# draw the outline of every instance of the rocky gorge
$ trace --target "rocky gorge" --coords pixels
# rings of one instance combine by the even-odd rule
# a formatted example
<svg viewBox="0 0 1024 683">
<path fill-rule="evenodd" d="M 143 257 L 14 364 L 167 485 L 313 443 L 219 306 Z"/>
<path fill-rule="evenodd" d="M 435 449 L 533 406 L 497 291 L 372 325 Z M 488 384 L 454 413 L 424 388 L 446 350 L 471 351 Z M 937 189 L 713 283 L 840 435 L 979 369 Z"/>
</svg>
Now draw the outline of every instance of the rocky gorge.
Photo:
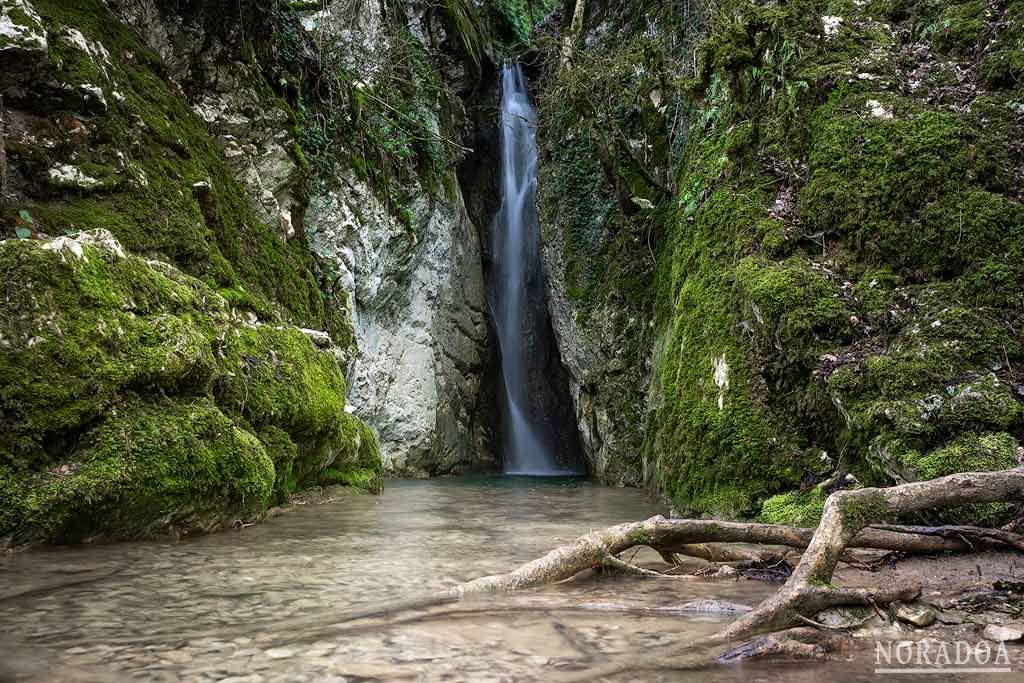
<svg viewBox="0 0 1024 683">
<path fill-rule="evenodd" d="M 1012 1 L 653 2 L 245 1 L 231 7 L 203 0 L 0 0 L 3 270 L 7 295 L 0 318 L 2 405 L 0 538 L 7 544 L 204 531 L 257 517 L 305 488 L 331 486 L 377 491 L 384 475 L 408 478 L 501 470 L 500 369 L 488 293 L 493 272 L 492 220 L 498 205 L 498 68 L 516 56 L 533 84 L 540 154 L 538 196 L 546 294 L 531 313 L 545 359 L 532 392 L 569 453 L 599 482 L 650 488 L 683 513 L 804 524 L 816 522 L 828 492 L 858 485 L 898 483 L 1018 464 L 1022 456 L 1022 247 L 1021 6 Z"/>
<path fill-rule="evenodd" d="M 657 680 L 863 680 L 879 673 L 878 652 L 934 643 L 998 649 L 1000 672 L 1024 670 L 1024 534 L 1024 0 L 0 0 L 0 681 Z M 927 673 L 959 674 L 929 660 Z"/>
</svg>

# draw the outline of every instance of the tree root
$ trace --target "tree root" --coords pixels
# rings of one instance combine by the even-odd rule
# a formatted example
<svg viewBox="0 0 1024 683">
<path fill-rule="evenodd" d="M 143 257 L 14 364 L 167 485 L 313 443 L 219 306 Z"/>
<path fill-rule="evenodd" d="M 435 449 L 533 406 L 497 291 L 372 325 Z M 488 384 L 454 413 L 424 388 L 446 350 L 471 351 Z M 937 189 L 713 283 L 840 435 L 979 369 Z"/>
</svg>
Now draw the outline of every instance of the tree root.
<svg viewBox="0 0 1024 683">
<path fill-rule="evenodd" d="M 509 573 L 482 577 L 452 588 L 452 594 L 460 597 L 471 594 L 531 588 L 569 579 L 581 571 L 601 566 L 607 557 L 616 556 L 633 547 L 648 546 L 659 552 L 668 562 L 674 553 L 700 555 L 693 549 L 699 544 L 712 542 L 769 544 L 801 548 L 808 547 L 816 533 L 812 530 L 779 525 L 684 519 L 667 519 L 661 516 L 655 516 L 644 521 L 622 524 L 593 532 L 557 548 Z M 917 533 L 914 527 L 900 527 L 896 529 L 860 527 L 842 547 L 865 548 L 912 553 L 971 552 L 977 547 L 963 539 L 971 537 L 989 547 L 1016 547 L 1024 539 L 1008 532 L 990 533 L 994 530 L 961 527 L 972 531 L 968 534 L 958 534 L 954 537 L 945 537 L 926 527 L 927 533 Z M 832 496 L 890 489 L 862 489 L 858 491 L 839 491 Z"/>
<path fill-rule="evenodd" d="M 717 657 L 719 663 L 735 663 L 769 657 L 782 657 L 799 659 L 824 660 L 833 652 L 843 652 L 851 649 L 851 640 L 849 636 L 823 633 L 813 628 L 795 628 L 779 633 L 759 637 L 754 640 L 739 646 Z"/>
<path fill-rule="evenodd" d="M 676 553 L 710 557 L 706 543 L 754 543 L 807 548 L 793 572 L 780 591 L 703 643 L 733 642 L 761 634 L 804 625 L 825 608 L 848 605 L 878 605 L 914 599 L 920 594 L 920 586 L 912 583 L 868 589 L 835 587 L 830 584 L 835 569 L 850 548 L 869 548 L 907 553 L 970 552 L 981 546 L 1024 550 L 1024 538 L 1009 531 L 968 527 L 869 526 L 902 514 L 966 504 L 1024 500 L 1024 467 L 1001 471 L 957 474 L 933 480 L 889 487 L 836 491 L 828 497 L 818 529 L 813 530 L 773 525 L 653 517 L 644 521 L 618 525 L 587 534 L 509 573 L 483 577 L 453 588 L 451 594 L 461 597 L 468 594 L 527 588 L 569 579 L 580 571 L 605 564 L 643 575 L 661 575 L 625 562 L 616 556 L 634 546 L 650 546 L 669 563 L 674 563 Z M 781 651 L 788 647 L 775 640 L 761 643 L 761 650 Z M 793 652 L 807 650 L 793 645 Z"/>
<path fill-rule="evenodd" d="M 904 484 L 887 488 L 868 488 L 835 492 L 827 498 L 820 523 L 800 562 L 787 582 L 778 592 L 715 636 L 719 641 L 731 641 L 796 625 L 800 616 L 809 618 L 826 607 L 847 604 L 874 605 L 916 597 L 920 587 L 912 585 L 883 588 L 876 590 L 831 587 L 829 583 L 842 553 L 867 531 L 886 533 L 905 533 L 906 526 L 895 532 L 888 529 L 865 529 L 869 525 L 901 514 L 973 503 L 990 503 L 1024 498 L 1024 467 L 1010 470 L 957 474 L 929 481 Z M 971 533 L 988 541 L 998 541 L 1019 549 L 1022 539 L 1005 536 L 1008 532 L 991 533 L 971 528 Z M 931 529 L 922 534 L 910 527 L 918 537 L 945 538 Z"/>
</svg>

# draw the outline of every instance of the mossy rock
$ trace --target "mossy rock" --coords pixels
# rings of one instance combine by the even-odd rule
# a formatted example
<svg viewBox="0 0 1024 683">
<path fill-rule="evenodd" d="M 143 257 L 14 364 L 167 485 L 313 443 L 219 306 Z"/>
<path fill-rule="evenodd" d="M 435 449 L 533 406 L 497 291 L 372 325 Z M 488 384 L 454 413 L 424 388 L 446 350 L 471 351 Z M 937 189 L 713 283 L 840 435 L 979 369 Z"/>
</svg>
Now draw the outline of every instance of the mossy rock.
<svg viewBox="0 0 1024 683">
<path fill-rule="evenodd" d="M 1014 89 L 1019 95 L 1024 79 L 1024 0 L 1012 0 L 1007 3 L 1003 19 L 1005 26 L 998 33 L 993 43 L 987 51 L 981 66 L 982 81 L 987 87 L 994 88 Z"/>
<path fill-rule="evenodd" d="M 228 324 L 227 304 L 202 283 L 175 270 L 128 256 L 108 233 L 101 231 L 72 238 L 61 238 L 45 243 L 32 240 L 0 241 L 0 275 L 8 285 L 7 305 L 0 312 L 0 386 L 0 451 L 19 466 L 34 467 L 47 450 L 60 450 L 66 442 L 72 442 L 83 425 L 100 417 L 128 391 L 203 392 L 216 371 L 211 339 Z"/>
<path fill-rule="evenodd" d="M 758 521 L 771 524 L 778 524 L 802 527 L 816 527 L 820 520 L 827 497 L 827 493 L 821 487 L 816 487 L 808 491 L 794 491 L 769 497 L 762 504 L 761 511 L 758 517 Z"/>
<path fill-rule="evenodd" d="M 94 538 L 134 538 L 156 529 L 173 528 L 184 532 L 209 530 L 238 518 L 245 519 L 266 508 L 274 481 L 274 465 L 257 437 L 239 428 L 207 398 L 190 400 L 149 402 L 138 400 L 125 403 L 82 436 L 79 447 L 64 455 L 64 464 L 29 474 L 13 472 L 5 463 L 0 465 L 0 537 L 10 536 L 16 544 L 42 539 L 72 542 Z"/>
<path fill-rule="evenodd" d="M 9 284 L 8 305 L 0 313 L 0 425 L 0 464 L 14 507 L 7 514 L 18 535 L 67 540 L 97 536 L 121 538 L 168 526 L 202 529 L 216 524 L 218 505 L 224 514 L 257 512 L 304 486 L 318 485 L 322 470 L 331 466 L 345 474 L 346 484 L 378 491 L 382 465 L 372 431 L 345 411 L 345 380 L 334 355 L 318 349 L 302 331 L 292 326 L 264 324 L 234 310 L 215 290 L 169 265 L 132 256 L 105 230 L 45 241 L 11 240 L 0 242 L 0 272 Z M 250 482 L 250 474 L 239 470 L 240 503 L 236 505 L 232 484 L 220 496 L 205 479 L 257 457 L 265 485 Z M 155 459 L 161 446 L 168 451 L 167 479 L 157 481 L 121 474 L 137 461 L 165 467 Z M 47 501 L 62 505 L 66 498 L 78 521 L 72 530 L 64 521 L 46 522 L 34 510 Z M 197 450 L 195 464 L 172 451 L 192 447 L 192 413 L 202 420 L 194 428 L 212 437 L 208 450 Z M 116 426 L 129 441 L 127 461 L 113 460 L 110 434 Z M 180 488 L 177 475 L 195 465 L 196 488 Z M 195 495 L 197 522 L 185 520 L 184 503 Z M 146 494 L 129 500 L 120 487 L 123 482 Z M 69 462 L 77 476 L 51 475 Z M 184 422 L 179 441 L 171 439 L 172 426 Z M 123 512 L 117 512 L 115 500 L 123 500 Z"/>
<path fill-rule="evenodd" d="M 922 110 L 915 101 L 894 99 L 879 93 L 874 100 L 867 94 L 838 99 L 820 109 L 815 118 L 810 156 L 810 180 L 801 193 L 800 214 L 811 230 L 836 235 L 868 259 L 891 264 L 906 270 L 922 269 L 933 275 L 955 275 L 963 271 L 966 265 L 1008 250 L 1019 253 L 1024 227 L 1024 209 L 995 191 L 1005 186 L 1008 164 L 1005 135 L 996 126 L 989 130 L 970 119 L 947 112 Z M 872 103 L 880 102 L 892 112 L 889 118 L 869 114 Z"/>
<path fill-rule="evenodd" d="M 975 433 L 971 432 L 963 434 L 944 446 L 925 452 L 910 448 L 894 454 L 899 458 L 899 466 L 903 475 L 910 480 L 926 480 L 963 472 L 988 471 L 1014 468 L 1018 466 L 1017 455 L 1018 441 L 1007 432 Z M 937 521 L 949 522 L 993 524 L 1005 517 L 1011 507 L 1003 503 L 992 503 L 965 506 L 929 513 L 929 517 Z"/>
<path fill-rule="evenodd" d="M 348 448 L 343 457 L 336 458 L 332 464 L 317 475 L 320 486 L 343 485 L 379 494 L 383 487 L 383 476 L 378 442 L 370 427 L 350 415 L 346 415 L 345 426 L 343 430 L 347 437 Z"/>
<path fill-rule="evenodd" d="M 32 0 L 50 37 L 48 73 L 8 105 L 25 112 L 35 143 L 9 147 L 8 158 L 24 174 L 25 206 L 38 231 L 51 235 L 106 229 L 133 253 L 168 262 L 216 288 L 247 291 L 246 301 L 257 315 L 327 331 L 341 348 L 352 344 L 353 333 L 346 309 L 345 294 L 322 280 L 323 269 L 300 235 L 288 241 L 257 217 L 244 190 L 228 168 L 223 151 L 180 92 L 163 78 L 160 58 L 99 0 Z M 13 212 L 0 217 L 0 225 L 14 226 Z M 264 82 L 255 84 L 268 92 L 268 107 L 278 106 Z M 67 121 L 74 122 L 76 135 L 67 135 Z"/>
<path fill-rule="evenodd" d="M 276 425 L 295 437 L 315 438 L 327 433 L 336 431 L 339 418 L 344 412 L 346 386 L 337 361 L 329 354 L 319 351 L 301 331 L 289 326 L 260 325 L 256 327 L 241 326 L 232 328 L 225 336 L 219 349 L 219 373 L 214 389 L 218 403 L 242 416 L 255 426 Z"/>
<path fill-rule="evenodd" d="M 925 453 L 909 450 L 901 454 L 901 464 L 905 469 L 908 480 L 926 480 L 957 473 L 1009 469 L 1017 466 L 1016 457 L 1017 440 L 1005 431 L 984 434 L 966 433 L 944 446 Z"/>
</svg>

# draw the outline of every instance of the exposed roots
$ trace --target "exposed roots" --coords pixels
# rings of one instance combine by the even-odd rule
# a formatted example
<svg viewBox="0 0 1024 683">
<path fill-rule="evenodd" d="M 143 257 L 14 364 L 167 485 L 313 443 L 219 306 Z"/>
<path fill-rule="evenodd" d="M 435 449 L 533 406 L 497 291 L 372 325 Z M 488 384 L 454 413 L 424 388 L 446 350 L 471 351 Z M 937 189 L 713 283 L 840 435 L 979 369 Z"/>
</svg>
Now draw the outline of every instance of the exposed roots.
<svg viewBox="0 0 1024 683">
<path fill-rule="evenodd" d="M 865 589 L 835 588 L 829 585 L 837 564 L 844 551 L 866 532 L 901 533 L 911 530 L 919 538 L 947 538 L 930 527 L 920 533 L 913 527 L 866 529 L 869 525 L 902 514 L 961 505 L 1024 499 L 1024 467 L 1011 470 L 957 474 L 929 481 L 911 483 L 885 488 L 868 488 L 835 492 L 827 499 L 820 523 L 800 562 L 785 585 L 751 612 L 742 616 L 715 637 L 719 640 L 731 641 L 800 624 L 799 616 L 809 618 L 826 607 L 850 604 L 875 605 L 917 597 L 919 586 L 909 585 L 884 588 L 873 591 Z M 1008 532 L 994 533 L 990 530 L 961 528 L 960 541 L 966 544 L 967 535 L 1019 549 L 1023 539 Z"/>
<path fill-rule="evenodd" d="M 756 659 L 776 657 L 785 657 L 790 659 L 821 660 L 827 658 L 830 653 L 848 651 L 851 647 L 851 640 L 849 636 L 823 633 L 815 628 L 795 628 L 786 631 L 757 638 L 719 656 L 716 660 L 721 663 L 736 663 Z"/>
<path fill-rule="evenodd" d="M 721 543 L 744 543 L 807 548 L 782 589 L 704 643 L 734 642 L 761 634 L 816 623 L 812 617 L 828 607 L 851 605 L 877 606 L 916 598 L 921 593 L 919 585 L 907 584 L 869 589 L 834 587 L 830 583 L 838 562 L 848 557 L 848 548 L 868 548 L 906 553 L 972 552 L 981 548 L 1007 548 L 1024 551 L 1024 538 L 1009 531 L 971 527 L 870 526 L 908 513 L 968 504 L 1024 500 L 1024 467 L 1001 471 L 957 474 L 925 482 L 917 482 L 890 487 L 837 491 L 828 497 L 819 527 L 813 530 L 776 525 L 653 517 L 644 521 L 618 525 L 588 534 L 506 574 L 483 577 L 451 589 L 454 596 L 484 592 L 523 589 L 566 580 L 584 570 L 607 565 L 642 576 L 665 576 L 619 559 L 624 550 L 645 545 L 657 551 L 666 562 L 674 565 L 676 553 L 697 556 L 711 561 L 764 559 L 765 555 L 741 549 L 725 550 Z M 788 645 L 777 639 L 759 643 L 757 650 L 811 654 L 815 645 Z"/>
</svg>

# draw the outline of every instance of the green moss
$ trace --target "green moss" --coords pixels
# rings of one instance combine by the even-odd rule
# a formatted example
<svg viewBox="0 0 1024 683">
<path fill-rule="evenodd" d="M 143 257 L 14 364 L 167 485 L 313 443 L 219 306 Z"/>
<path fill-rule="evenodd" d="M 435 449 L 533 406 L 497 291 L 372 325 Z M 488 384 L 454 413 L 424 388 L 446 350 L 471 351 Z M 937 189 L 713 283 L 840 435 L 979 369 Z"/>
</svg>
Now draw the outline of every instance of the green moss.
<svg viewBox="0 0 1024 683">
<path fill-rule="evenodd" d="M 887 520 L 892 514 L 891 507 L 881 493 L 877 492 L 861 497 L 846 497 L 841 500 L 840 507 L 844 521 L 853 527 L 860 529 L 868 525 Z"/>
<path fill-rule="evenodd" d="M 336 360 L 328 354 L 318 351 L 307 337 L 296 328 L 261 325 L 254 328 L 244 327 L 234 329 L 227 335 L 218 351 L 221 358 L 221 373 L 214 389 L 218 401 L 257 426 L 272 424 L 281 427 L 294 437 L 315 438 L 324 433 L 334 431 L 345 406 L 345 382 Z"/>
<path fill-rule="evenodd" d="M 928 452 L 973 428 L 1019 430 L 1020 403 L 1010 390 L 1024 349 L 1012 331 L 1024 324 L 1022 257 L 1024 215 L 1013 194 L 1015 131 L 1009 94 L 982 94 L 966 113 L 942 98 L 961 84 L 952 78 L 1013 37 L 1014 1 L 1001 24 L 977 1 L 945 3 L 935 1 L 751 3 L 739 0 L 716 3 L 705 23 L 694 79 L 668 75 L 692 72 L 691 60 L 661 49 L 661 35 L 685 45 L 669 18 L 639 0 L 627 6 L 630 17 L 656 18 L 661 34 L 638 51 L 630 40 L 643 32 L 613 8 L 600 8 L 587 20 L 610 27 L 611 39 L 596 33 L 578 49 L 571 74 L 560 69 L 543 87 L 540 100 L 542 160 L 541 203 L 546 242 L 560 244 L 565 278 L 580 328 L 592 346 L 615 329 L 615 313 L 640 311 L 654 319 L 651 387 L 643 392 L 644 468 L 681 511 L 732 514 L 756 512 L 764 499 L 822 476 L 820 453 L 833 453 L 866 482 L 888 484 L 899 472 L 870 464 L 872 450 Z M 673 197 L 642 223 L 617 201 L 622 194 L 658 197 L 615 140 L 644 140 L 650 168 L 670 168 Z M 950 64 L 927 72 L 920 92 L 895 95 L 882 84 L 919 78 L 915 43 L 930 40 Z M 636 366 L 649 358 L 625 343 L 609 347 Z M 654 91 L 674 117 L 668 123 L 644 104 Z M 825 36 L 822 15 L 842 16 L 838 32 Z M 615 268 L 629 262 L 640 277 L 619 280 Z M 665 142 L 664 130 L 687 122 L 689 131 Z M 780 512 L 797 499 L 785 493 L 768 507 Z M 674 99 L 684 88 L 697 97 L 690 105 Z M 627 292 L 639 307 L 617 301 L 614 292 Z M 611 409 L 637 400 L 625 391 Z"/>
<path fill-rule="evenodd" d="M 356 473 L 348 484 L 377 491 L 380 486 L 381 461 L 374 436 L 367 427 L 345 412 L 345 384 L 341 369 L 333 357 L 316 349 L 307 337 L 295 328 L 263 325 L 258 327 L 233 329 L 222 342 L 217 354 L 222 358 L 212 392 L 221 406 L 255 426 L 279 468 L 279 474 L 275 489 L 279 500 L 296 490 L 323 481 L 326 469 Z"/>
<path fill-rule="evenodd" d="M 18 467 L 35 466 L 44 447 L 59 450 L 64 439 L 72 438 L 80 427 L 103 414 L 128 391 L 160 386 L 167 392 L 203 390 L 214 373 L 214 360 L 209 338 L 215 324 L 223 322 L 227 312 L 225 304 L 200 282 L 170 270 L 164 273 L 133 257 L 125 258 L 109 249 L 83 245 L 80 259 L 69 249 L 48 251 L 33 241 L 8 240 L 0 243 L 0 274 L 9 285 L 7 305 L 0 314 L 0 334 L 7 344 L 0 356 L 0 421 L 3 425 L 0 449 Z"/>
<path fill-rule="evenodd" d="M 255 216 L 244 192 L 226 166 L 223 152 L 185 101 L 159 75 L 159 58 L 97 0 L 69 4 L 55 0 L 39 0 L 35 4 L 53 35 L 72 27 L 109 52 L 110 62 L 104 65 L 66 39 L 51 41 L 52 76 L 76 90 L 79 85 L 100 85 L 109 105 L 90 121 L 93 127 L 87 136 L 71 139 L 56 130 L 39 131 L 65 140 L 59 147 L 39 145 L 12 153 L 22 167 L 43 179 L 51 168 L 73 154 L 81 170 L 103 182 L 86 194 L 55 187 L 27 205 L 42 232 L 57 234 L 102 228 L 111 231 L 131 252 L 168 261 L 215 286 L 229 288 L 241 285 L 286 320 L 327 331 L 344 344 L 352 335 L 343 311 L 322 292 L 316 276 L 319 266 L 300 237 L 286 242 Z M 45 112 L 55 117 L 79 114 L 80 102 L 66 101 Z"/>
<path fill-rule="evenodd" d="M 959 273 L 966 263 L 1019 244 L 1023 221 L 1020 207 L 984 189 L 1004 183 L 1007 160 L 986 155 L 989 133 L 964 118 L 944 111 L 914 111 L 917 105 L 878 94 L 875 98 L 894 110 L 893 120 L 884 120 L 867 114 L 869 96 L 836 99 L 817 113 L 810 158 L 810 181 L 801 193 L 800 214 L 810 229 L 836 235 L 865 256 L 907 269 L 924 268 L 935 274 Z"/>
<path fill-rule="evenodd" d="M 895 288 L 902 280 L 887 267 L 880 268 L 873 268 L 864 273 L 855 286 L 854 292 L 858 300 L 859 310 L 869 315 L 877 316 L 885 313 L 893 300 Z"/>
<path fill-rule="evenodd" d="M 764 523 L 789 525 L 801 527 L 816 527 L 821 517 L 827 495 L 825 491 L 818 486 L 806 492 L 794 491 L 769 497 L 762 504 L 761 511 L 757 520 Z"/>
<path fill-rule="evenodd" d="M 318 351 L 304 334 L 290 325 L 241 325 L 227 302 L 206 285 L 168 265 L 149 262 L 124 252 L 108 233 L 95 232 L 52 241 L 12 240 L 0 242 L 0 273 L 9 284 L 8 304 L 0 313 L 0 381 L 0 471 L 12 498 L 4 522 L 15 536 L 75 540 L 93 535 L 127 537 L 170 525 L 203 528 L 226 515 L 258 511 L 303 486 L 313 485 L 327 465 L 353 472 L 350 483 L 379 491 L 380 457 L 371 431 L 344 411 L 345 384 L 341 368 L 331 354 Z M 257 475 L 238 469 L 251 460 L 259 455 L 259 490 L 250 478 Z M 122 460 L 115 459 L 114 437 L 120 433 L 127 444 Z M 223 471 L 238 471 L 237 482 L 211 481 Z M 70 463 L 77 476 L 52 475 L 53 468 Z M 181 483 L 182 473 L 194 473 L 194 486 Z M 209 438 L 208 450 L 194 448 L 198 438 Z M 53 521 L 43 518 L 47 506 L 56 508 Z M 203 419 L 197 426 L 188 421 L 194 413 Z M 154 459 L 164 449 L 169 464 Z M 188 460 L 175 449 L 195 451 Z"/>
<path fill-rule="evenodd" d="M 916 479 L 925 480 L 962 472 L 986 471 L 1012 468 L 1016 466 L 1015 450 L 1018 442 L 1010 435 L 1004 432 L 981 434 L 969 433 L 962 435 L 949 444 L 923 454 L 916 451 L 906 451 L 902 457 L 902 464 L 911 471 Z"/>
<path fill-rule="evenodd" d="M 936 48 L 942 51 L 950 51 L 969 52 L 975 49 L 987 28 L 990 19 L 988 3 L 983 0 L 968 0 L 970 1 L 948 3 L 944 9 L 941 3 L 932 2 L 920 4 L 929 4 L 941 10 L 934 19 L 934 23 L 927 23 L 923 15 L 918 20 L 918 31 L 921 37 L 926 39 L 930 37 Z"/>
<path fill-rule="evenodd" d="M 921 480 L 926 480 L 958 473 L 1007 469 L 1017 466 L 1016 454 L 1017 440 L 1008 433 L 1002 432 L 979 434 L 971 432 L 963 434 L 948 444 L 924 453 L 909 448 L 900 454 L 901 464 L 910 478 Z M 956 523 L 976 523 L 995 524 L 1005 517 L 1010 507 L 1002 502 L 964 506 L 929 514 L 930 518 L 938 521 Z"/>
<path fill-rule="evenodd" d="M 269 499 L 274 478 L 274 465 L 255 436 L 237 427 L 206 398 L 192 401 L 131 402 L 112 412 L 83 438 L 79 447 L 66 455 L 67 473 L 44 471 L 21 475 L 0 464 L 0 488 L 4 493 L 0 507 L 0 536 L 14 534 L 17 543 L 41 538 L 76 541 L 99 535 L 129 538 L 146 533 L 153 526 L 174 526 L 185 530 L 206 528 L 237 516 L 243 518 L 262 509 Z"/>
<path fill-rule="evenodd" d="M 1007 429 L 1021 424 L 1024 417 L 1024 407 L 1015 397 L 1011 387 L 1004 382 L 1000 382 L 995 374 L 989 374 L 978 380 L 947 388 L 948 398 L 939 410 L 937 418 L 943 428 L 952 431 L 989 428 L 1000 429 Z"/>
<path fill-rule="evenodd" d="M 782 263 L 774 263 L 752 257 L 745 257 L 736 267 L 735 277 L 740 296 L 745 298 L 751 307 L 757 326 L 766 330 L 773 341 L 787 347 L 806 344 L 816 337 L 830 339 L 840 338 L 845 330 L 850 313 L 840 295 L 839 289 L 808 261 L 798 257 L 788 259 Z"/>
</svg>

